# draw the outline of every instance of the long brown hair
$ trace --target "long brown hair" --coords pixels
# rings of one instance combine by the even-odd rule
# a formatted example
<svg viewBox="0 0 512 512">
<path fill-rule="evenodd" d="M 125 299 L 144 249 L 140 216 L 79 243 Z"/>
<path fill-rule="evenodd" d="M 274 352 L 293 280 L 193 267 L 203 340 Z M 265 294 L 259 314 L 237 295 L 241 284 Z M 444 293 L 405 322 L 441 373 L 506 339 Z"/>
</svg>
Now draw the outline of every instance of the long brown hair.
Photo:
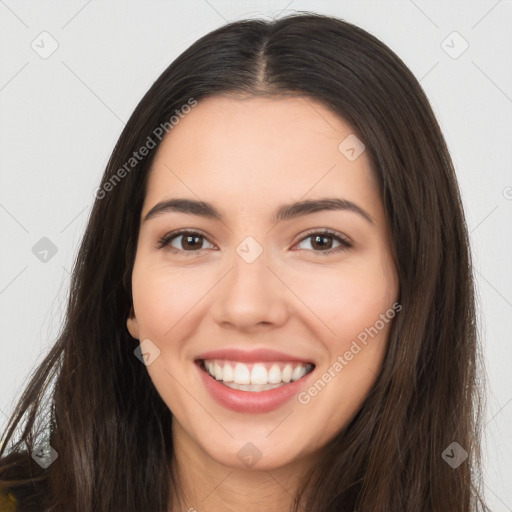
<svg viewBox="0 0 512 512">
<path fill-rule="evenodd" d="M 66 319 L 58 341 L 32 377 L 7 426 L 0 452 L 0 485 L 11 490 L 21 504 L 20 510 L 54 512 L 117 512 L 166 511 L 175 500 L 179 486 L 168 465 L 173 453 L 171 430 L 172 415 L 156 391 L 145 368 L 133 354 L 139 342 L 129 335 L 125 323 L 131 307 L 131 281 L 141 210 L 155 149 L 129 167 L 130 157 L 151 139 L 158 145 L 155 129 L 164 125 L 182 106 L 215 94 L 265 95 L 275 97 L 292 94 L 316 99 L 346 120 L 364 143 L 381 188 L 399 278 L 401 311 L 392 324 L 386 356 L 379 377 L 356 416 L 327 446 L 322 461 L 312 469 L 293 508 L 311 512 L 357 511 L 370 512 L 428 511 L 459 512 L 487 510 L 481 497 L 480 448 L 481 388 L 472 272 L 466 224 L 453 165 L 441 132 L 425 94 L 408 68 L 387 46 L 362 29 L 330 16 L 302 13 L 271 21 L 254 19 L 230 23 L 200 38 L 165 70 L 141 100 L 119 138 L 102 179 L 73 270 Z M 30 456 L 36 443 L 49 443 L 59 457 L 44 470 Z M 441 455 L 454 441 L 470 455 L 456 469 Z"/>
</svg>

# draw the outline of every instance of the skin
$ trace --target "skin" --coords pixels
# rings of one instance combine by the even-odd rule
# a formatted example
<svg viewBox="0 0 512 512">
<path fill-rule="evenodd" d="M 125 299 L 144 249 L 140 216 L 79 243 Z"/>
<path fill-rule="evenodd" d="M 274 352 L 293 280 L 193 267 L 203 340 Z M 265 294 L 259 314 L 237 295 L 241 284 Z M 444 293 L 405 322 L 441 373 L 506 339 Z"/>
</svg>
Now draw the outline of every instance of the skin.
<svg viewBox="0 0 512 512">
<path fill-rule="evenodd" d="M 223 215 L 223 222 L 185 213 L 167 212 L 141 223 L 132 278 L 133 312 L 126 325 L 134 338 L 153 341 L 161 354 L 146 368 L 156 388 L 174 415 L 172 434 L 175 448 L 173 468 L 179 471 L 185 510 L 217 511 L 242 510 L 281 511 L 288 509 L 299 479 L 321 454 L 321 449 L 352 419 L 372 387 L 384 359 L 390 323 L 386 324 L 308 404 L 301 404 L 295 397 L 277 410 L 266 413 L 238 413 L 219 405 L 204 386 L 194 360 L 201 352 L 228 347 L 247 349 L 271 348 L 315 362 L 313 383 L 350 347 L 353 340 L 388 310 L 398 298 L 398 284 L 380 192 L 365 152 L 351 162 L 337 147 L 353 131 L 347 123 L 314 99 L 301 97 L 272 99 L 216 96 L 203 100 L 171 130 L 159 147 L 151 170 L 141 220 L 158 201 L 174 198 L 186 198 L 211 202 Z M 275 209 L 283 203 L 334 196 L 352 201 L 368 213 L 373 222 L 350 210 L 322 211 L 275 223 L 271 218 Z M 167 247 L 156 249 L 158 240 L 171 231 L 184 228 L 202 231 L 205 238 L 191 239 L 199 254 L 187 254 L 186 237 L 176 236 Z M 336 239 L 327 237 L 322 247 L 307 230 L 334 229 L 351 241 L 353 247 L 326 255 L 321 252 L 341 245 Z M 247 236 L 253 236 L 264 252 L 250 265 L 235 250 Z M 247 442 L 253 443 L 262 454 L 260 461 L 248 469 L 236 454 Z"/>
</svg>

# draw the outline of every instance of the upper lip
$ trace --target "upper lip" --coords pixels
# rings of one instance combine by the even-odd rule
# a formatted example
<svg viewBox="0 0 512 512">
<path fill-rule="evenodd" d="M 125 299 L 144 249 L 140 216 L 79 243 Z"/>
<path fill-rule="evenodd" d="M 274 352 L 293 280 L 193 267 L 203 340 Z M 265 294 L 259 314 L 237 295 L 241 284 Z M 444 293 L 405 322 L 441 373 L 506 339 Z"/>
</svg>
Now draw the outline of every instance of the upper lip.
<svg viewBox="0 0 512 512">
<path fill-rule="evenodd" d="M 196 360 L 226 360 L 244 362 L 272 362 L 274 361 L 308 363 L 314 364 L 311 360 L 277 351 L 272 349 L 257 349 L 249 351 L 236 348 L 226 348 L 206 352 L 201 354 L 196 357 Z"/>
</svg>

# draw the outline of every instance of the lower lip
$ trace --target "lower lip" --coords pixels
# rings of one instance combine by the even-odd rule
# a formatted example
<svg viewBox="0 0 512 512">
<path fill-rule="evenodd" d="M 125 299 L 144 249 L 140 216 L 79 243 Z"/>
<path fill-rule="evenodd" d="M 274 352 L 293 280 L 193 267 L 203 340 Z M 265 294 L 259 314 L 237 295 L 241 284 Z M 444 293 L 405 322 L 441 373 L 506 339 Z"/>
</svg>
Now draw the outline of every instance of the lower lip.
<svg viewBox="0 0 512 512">
<path fill-rule="evenodd" d="M 232 389 L 222 384 L 208 374 L 197 363 L 197 368 L 206 387 L 217 402 L 223 406 L 236 412 L 249 413 L 263 413 L 272 411 L 280 407 L 290 400 L 293 396 L 298 394 L 313 371 L 298 380 L 274 389 L 258 392 L 252 392 Z"/>
</svg>

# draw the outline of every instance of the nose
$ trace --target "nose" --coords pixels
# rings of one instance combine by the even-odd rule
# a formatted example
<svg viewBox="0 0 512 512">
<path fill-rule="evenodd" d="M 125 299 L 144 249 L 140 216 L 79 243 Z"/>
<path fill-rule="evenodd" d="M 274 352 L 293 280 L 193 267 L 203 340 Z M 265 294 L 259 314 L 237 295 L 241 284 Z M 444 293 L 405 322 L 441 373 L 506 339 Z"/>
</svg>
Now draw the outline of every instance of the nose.
<svg viewBox="0 0 512 512">
<path fill-rule="evenodd" d="M 263 326 L 275 328 L 285 323 L 290 310 L 289 302 L 291 293 L 277 276 L 265 251 L 254 259 L 246 257 L 240 246 L 232 259 L 231 269 L 220 283 L 213 306 L 211 311 L 216 322 L 224 327 L 230 327 L 242 331 L 260 330 Z"/>
</svg>

